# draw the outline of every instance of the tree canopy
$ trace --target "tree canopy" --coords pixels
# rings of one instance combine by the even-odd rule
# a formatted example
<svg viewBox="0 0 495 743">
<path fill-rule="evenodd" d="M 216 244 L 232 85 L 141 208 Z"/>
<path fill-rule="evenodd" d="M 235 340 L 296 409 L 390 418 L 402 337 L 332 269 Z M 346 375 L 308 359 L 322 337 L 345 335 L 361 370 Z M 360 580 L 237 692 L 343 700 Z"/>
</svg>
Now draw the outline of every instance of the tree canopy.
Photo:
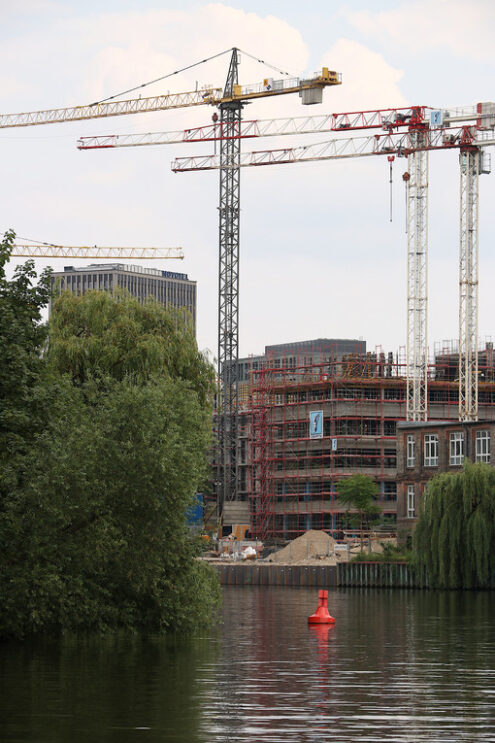
<svg viewBox="0 0 495 743">
<path fill-rule="evenodd" d="M 37 284 L 33 261 L 29 261 L 16 268 L 13 279 L 8 282 L 5 269 L 11 254 L 15 236 L 13 231 L 7 231 L 0 246 L 0 392 L 1 396 L 0 415 L 0 462 L 9 460 L 19 448 L 23 448 L 25 439 L 30 436 L 36 424 L 36 407 L 32 392 L 39 381 L 43 366 L 41 356 L 46 339 L 46 328 L 41 322 L 41 312 L 48 302 L 50 295 L 50 271 L 44 271 Z"/>
<path fill-rule="evenodd" d="M 435 477 L 429 482 L 422 499 L 420 514 L 413 535 L 413 545 L 419 574 L 429 586 L 443 588 L 488 588 L 495 579 L 495 470 L 487 464 L 473 464 L 467 461 L 461 473 L 444 473 Z"/>
<path fill-rule="evenodd" d="M 209 472 L 206 455 L 210 442 L 213 371 L 182 322 L 156 303 L 141 305 L 130 296 L 91 292 L 81 297 L 64 294 L 54 303 L 47 344 L 46 330 L 40 323 L 40 311 L 49 298 L 49 273 L 35 288 L 33 267 L 27 263 L 9 283 L 1 273 L 0 316 L 2 339 L 7 350 L 0 371 L 11 383 L 2 388 L 2 403 L 1 432 L 4 440 L 16 439 L 15 455 L 0 457 L 0 635 L 21 637 L 39 631 L 128 629 L 150 631 L 189 630 L 208 623 L 219 598 L 218 580 L 212 571 L 194 558 L 199 550 L 186 525 L 186 512 Z M 20 332 L 14 336 L 7 327 L 13 313 Z M 9 235 L 2 246 L 4 256 L 8 255 Z M 16 297 L 22 310 L 15 313 Z"/>
</svg>

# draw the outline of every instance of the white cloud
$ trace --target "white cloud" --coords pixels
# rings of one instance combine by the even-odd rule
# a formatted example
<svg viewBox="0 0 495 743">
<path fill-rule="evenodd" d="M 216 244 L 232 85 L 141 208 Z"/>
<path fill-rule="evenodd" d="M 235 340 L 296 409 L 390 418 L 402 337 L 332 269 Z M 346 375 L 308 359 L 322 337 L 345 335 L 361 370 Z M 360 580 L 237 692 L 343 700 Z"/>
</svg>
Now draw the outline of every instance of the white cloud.
<svg viewBox="0 0 495 743">
<path fill-rule="evenodd" d="M 344 13 L 353 26 L 363 33 L 379 40 L 392 40 L 395 44 L 408 50 L 413 54 L 417 54 L 422 50 L 447 50 L 454 55 L 461 57 L 469 57 L 476 61 L 492 60 L 495 41 L 495 5 L 492 0 L 470 0 L 469 4 L 461 0 L 416 0 L 412 2 L 407 2 L 394 9 L 380 12 L 364 11 Z M 444 74 L 448 75 L 448 66 L 446 65 Z"/>
<path fill-rule="evenodd" d="M 381 54 L 372 51 L 365 46 L 355 41 L 347 39 L 339 39 L 329 50 L 322 59 L 328 65 L 342 73 L 343 79 L 343 85 L 330 91 L 334 111 L 342 111 L 365 110 L 369 108 L 403 107 L 409 104 L 401 92 L 399 84 L 404 73 L 389 65 Z"/>
<path fill-rule="evenodd" d="M 373 158 L 345 162 L 244 170 L 241 177 L 241 353 L 261 351 L 265 344 L 321 336 L 362 336 L 391 350 L 405 338 L 405 275 L 406 241 L 403 228 L 402 164 L 396 162 L 394 224 L 388 222 L 388 165 L 385 159 Z M 3 227 L 13 226 L 20 235 L 69 244 L 184 246 L 186 258 L 182 263 L 168 262 L 161 267 L 185 272 L 198 282 L 198 336 L 201 347 L 217 348 L 218 226 L 218 173 L 171 174 L 169 163 L 175 157 L 213 150 L 213 146 L 150 147 L 84 152 L 75 150 L 76 137 L 107 132 L 174 130 L 210 122 L 213 108 L 197 108 L 31 129 L 3 130 L 0 134 L 3 178 L 0 187 Z M 278 18 L 253 14 L 215 2 L 187 12 L 160 9 L 117 13 L 44 13 L 43 22 L 4 38 L 0 47 L 3 112 L 83 103 L 105 97 L 235 45 L 292 72 L 308 71 L 308 48 L 298 29 Z M 325 90 L 323 107 L 302 108 L 296 95 L 246 105 L 244 118 L 266 118 L 409 105 L 401 89 L 403 72 L 392 65 L 386 56 L 348 38 L 341 38 L 321 56 L 321 64 L 343 73 L 344 85 Z M 438 249 L 432 239 L 432 256 L 443 247 L 454 268 L 449 284 L 449 304 L 439 303 L 455 331 L 456 306 L 457 170 L 453 165 L 453 175 L 432 178 L 432 183 L 452 186 L 452 197 L 432 208 L 429 219 L 437 225 Z M 223 86 L 229 61 L 227 56 L 145 90 L 142 95 L 193 89 L 197 82 Z M 266 70 L 243 54 L 240 72 L 242 83 L 253 83 L 265 76 Z M 310 141 L 290 137 L 243 143 L 243 150 L 267 149 Z M 493 190 L 486 178 L 484 220 L 488 217 Z M 405 73 L 418 77 L 413 54 Z M 432 272 L 432 296 L 441 297 L 442 284 L 435 286 Z M 444 337 L 449 330 L 440 329 L 430 337 Z M 493 220 L 482 231 L 493 235 Z M 443 225 L 451 223 L 447 240 Z M 66 260 L 52 261 L 60 269 Z M 445 328 L 439 313 L 435 322 Z"/>
</svg>

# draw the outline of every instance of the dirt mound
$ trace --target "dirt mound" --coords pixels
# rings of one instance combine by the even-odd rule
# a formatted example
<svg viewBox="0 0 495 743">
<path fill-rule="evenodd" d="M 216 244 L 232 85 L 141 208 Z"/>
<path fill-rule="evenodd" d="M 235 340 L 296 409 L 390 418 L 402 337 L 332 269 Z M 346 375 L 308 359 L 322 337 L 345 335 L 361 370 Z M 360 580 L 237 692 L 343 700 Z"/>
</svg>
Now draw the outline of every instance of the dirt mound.
<svg viewBox="0 0 495 743">
<path fill-rule="evenodd" d="M 323 531 L 311 530 L 292 541 L 282 549 L 270 555 L 267 559 L 268 562 L 291 564 L 303 564 L 307 562 L 312 562 L 324 560 L 335 564 L 335 540 Z"/>
</svg>

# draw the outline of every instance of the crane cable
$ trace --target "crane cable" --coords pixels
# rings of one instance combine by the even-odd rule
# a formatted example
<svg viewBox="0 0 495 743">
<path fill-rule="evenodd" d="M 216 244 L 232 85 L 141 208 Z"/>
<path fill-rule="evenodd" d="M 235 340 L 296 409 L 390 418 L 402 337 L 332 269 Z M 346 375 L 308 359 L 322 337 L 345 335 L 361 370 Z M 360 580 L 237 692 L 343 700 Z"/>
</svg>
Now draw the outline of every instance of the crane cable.
<svg viewBox="0 0 495 743">
<path fill-rule="evenodd" d="M 45 242 L 40 240 L 36 240 L 29 238 L 22 237 L 15 234 L 15 239 L 19 241 L 29 242 L 34 244 L 43 245 L 47 247 L 52 247 L 61 248 L 65 246 L 61 245 L 51 242 Z"/>
<path fill-rule="evenodd" d="M 241 49 L 238 49 L 238 51 L 257 62 L 266 66 L 274 70 L 280 74 L 285 75 L 289 77 L 296 77 L 292 73 L 282 70 L 277 66 L 272 65 L 264 60 L 258 58 L 248 53 Z"/>
<path fill-rule="evenodd" d="M 162 76 L 147 82 L 141 84 L 90 104 L 90 106 L 94 106 L 113 100 L 122 96 L 136 91 L 191 69 L 233 51 L 237 47 L 233 47 L 219 53 Z M 241 52 L 252 59 L 284 75 L 291 77 L 294 76 L 278 68 L 240 49 L 237 50 Z"/>
<path fill-rule="evenodd" d="M 228 49 L 204 59 L 155 79 L 144 83 L 108 97 L 88 105 L 93 106 L 106 102 L 156 83 L 188 70 L 226 54 L 232 50 Z"/>
</svg>

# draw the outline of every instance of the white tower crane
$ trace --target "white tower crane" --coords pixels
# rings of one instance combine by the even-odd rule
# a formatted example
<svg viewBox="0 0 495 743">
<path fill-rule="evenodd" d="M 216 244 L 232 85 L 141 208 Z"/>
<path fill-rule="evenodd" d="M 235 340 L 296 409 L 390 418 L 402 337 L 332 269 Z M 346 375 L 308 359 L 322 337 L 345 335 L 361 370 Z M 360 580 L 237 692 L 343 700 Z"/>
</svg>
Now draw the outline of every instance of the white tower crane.
<svg viewBox="0 0 495 743">
<path fill-rule="evenodd" d="M 483 147 L 495 145 L 495 104 L 484 103 L 453 116 L 443 111 L 431 111 L 432 121 L 438 120 L 441 125 L 433 130 L 423 116 L 424 109 L 418 108 L 410 120 L 407 134 L 390 133 L 357 138 L 349 137 L 301 147 L 243 153 L 240 167 L 281 164 L 380 155 L 408 155 L 408 171 L 405 175 L 407 190 L 408 259 L 407 334 L 407 420 L 427 420 L 428 405 L 427 305 L 428 297 L 428 152 L 432 150 L 460 149 L 461 204 L 460 209 L 459 302 L 459 420 L 477 420 L 478 409 L 478 174 L 490 172 L 488 159 L 483 153 Z M 172 166 L 175 172 L 210 169 L 220 167 L 215 156 L 176 158 Z M 475 126 L 451 127 L 455 123 L 474 120 Z"/>
</svg>

